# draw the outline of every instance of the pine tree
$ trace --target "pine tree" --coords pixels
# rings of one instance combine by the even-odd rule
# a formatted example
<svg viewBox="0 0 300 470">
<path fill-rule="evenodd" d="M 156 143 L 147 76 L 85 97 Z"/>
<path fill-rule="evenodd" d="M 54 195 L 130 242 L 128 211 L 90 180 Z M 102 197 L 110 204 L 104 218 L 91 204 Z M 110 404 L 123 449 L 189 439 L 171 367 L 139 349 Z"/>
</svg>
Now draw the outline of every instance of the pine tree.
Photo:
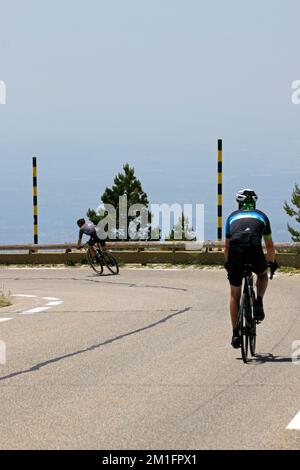
<svg viewBox="0 0 300 470">
<path fill-rule="evenodd" d="M 285 200 L 284 208 L 285 212 L 291 217 L 294 217 L 296 222 L 300 224 L 300 188 L 298 184 L 295 184 L 295 186 L 293 190 L 292 195 L 291 201 L 292 205 L 289 205 Z M 300 230 L 298 230 L 294 228 L 289 224 L 287 224 L 288 230 L 290 232 L 291 236 L 293 242 L 300 242 Z"/>
<path fill-rule="evenodd" d="M 135 175 L 134 168 L 130 167 L 127 162 L 123 167 L 124 173 L 118 173 L 114 180 L 114 185 L 110 188 L 107 187 L 102 195 L 101 200 L 103 204 L 111 204 L 116 210 L 116 229 L 117 234 L 115 238 L 128 239 L 128 233 L 120 237 L 119 228 L 119 197 L 126 195 L 127 199 L 127 214 L 128 214 L 128 208 L 135 204 L 140 204 L 148 208 L 149 203 L 147 194 L 144 192 L 140 181 Z M 101 213 L 94 211 L 96 210 L 89 209 L 87 213 L 88 218 L 96 225 L 104 218 L 108 216 L 106 210 Z M 130 230 L 130 223 L 136 218 L 128 215 L 127 216 L 127 226 Z M 149 236 L 149 228 L 145 232 L 143 239 L 147 239 Z M 151 216 L 148 212 L 148 218 L 150 222 Z"/>
</svg>

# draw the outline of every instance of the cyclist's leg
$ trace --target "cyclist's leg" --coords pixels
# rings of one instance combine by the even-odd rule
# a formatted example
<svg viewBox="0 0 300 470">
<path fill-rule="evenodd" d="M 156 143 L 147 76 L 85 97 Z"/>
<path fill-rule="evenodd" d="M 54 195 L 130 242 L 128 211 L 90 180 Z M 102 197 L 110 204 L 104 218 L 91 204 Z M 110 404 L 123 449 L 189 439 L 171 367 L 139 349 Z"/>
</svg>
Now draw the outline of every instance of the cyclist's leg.
<svg viewBox="0 0 300 470">
<path fill-rule="evenodd" d="M 236 325 L 238 312 L 241 294 L 241 290 L 243 275 L 243 261 L 244 255 L 243 250 L 240 246 L 232 245 L 229 249 L 227 265 L 228 275 L 228 279 L 230 283 L 230 307 L 231 321 L 234 329 Z"/>
<path fill-rule="evenodd" d="M 264 272 L 257 274 L 256 289 L 257 287 L 257 296 L 255 302 L 255 309 L 254 311 L 255 319 L 259 321 L 263 321 L 265 317 L 264 309 L 263 304 L 263 297 L 267 288 L 268 282 L 268 278 L 267 271 L 264 271 Z"/>
<path fill-rule="evenodd" d="M 106 249 L 106 242 L 103 240 L 99 239 L 99 242 L 98 242 L 102 250 L 105 251 Z"/>
<path fill-rule="evenodd" d="M 233 286 L 231 283 L 230 288 L 230 311 L 232 326 L 232 331 L 231 346 L 236 349 L 240 347 L 241 343 L 241 341 L 240 332 L 237 324 L 238 322 L 238 314 L 240 302 L 241 292 L 241 286 Z"/>
<path fill-rule="evenodd" d="M 89 241 L 88 243 L 90 252 L 92 257 L 97 258 L 98 261 L 102 262 L 102 258 L 97 252 L 97 250 L 103 250 L 105 246 L 105 242 L 98 238 L 98 237 L 95 231 L 91 236 Z"/>
<path fill-rule="evenodd" d="M 239 286 L 233 286 L 231 283 L 230 288 L 230 312 L 232 325 L 233 329 L 236 327 L 238 314 L 239 307 L 241 294 L 241 285 Z"/>
<path fill-rule="evenodd" d="M 100 239 L 97 234 L 96 231 L 95 232 L 92 237 L 94 241 L 94 243 L 99 250 L 103 250 L 107 249 L 105 247 L 106 243 L 105 240 Z"/>
<path fill-rule="evenodd" d="M 268 264 L 264 254 L 261 246 L 254 246 L 251 250 L 251 254 L 253 269 L 257 277 L 256 288 L 257 286 L 257 297 L 263 297 L 267 288 L 268 282 L 268 278 L 267 274 Z"/>
<path fill-rule="evenodd" d="M 95 244 L 96 243 L 93 237 L 90 237 L 89 241 L 87 242 L 88 246 L 88 248 L 89 252 L 93 259 L 96 255 L 96 251 Z"/>
<path fill-rule="evenodd" d="M 264 295 L 266 291 L 268 284 L 268 279 L 267 270 L 259 274 L 257 274 L 257 280 L 256 284 L 257 290 L 257 297 L 259 297 L 263 298 Z"/>
<path fill-rule="evenodd" d="M 265 316 L 263 306 L 263 298 L 267 288 L 268 284 L 268 278 L 267 271 L 268 265 L 265 256 L 261 247 L 253 247 L 253 255 L 252 253 L 253 261 L 253 269 L 257 276 L 256 287 L 257 291 L 257 295 L 255 309 L 255 315 L 256 319 L 262 321 Z"/>
</svg>

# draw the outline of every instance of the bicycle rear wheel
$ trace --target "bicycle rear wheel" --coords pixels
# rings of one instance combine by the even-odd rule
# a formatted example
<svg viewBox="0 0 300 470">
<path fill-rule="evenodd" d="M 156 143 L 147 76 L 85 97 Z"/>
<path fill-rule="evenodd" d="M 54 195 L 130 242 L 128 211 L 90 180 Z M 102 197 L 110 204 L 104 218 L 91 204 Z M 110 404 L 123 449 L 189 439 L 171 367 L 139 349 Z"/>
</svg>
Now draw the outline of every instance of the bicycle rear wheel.
<svg viewBox="0 0 300 470">
<path fill-rule="evenodd" d="M 244 363 L 247 363 L 248 359 L 248 351 L 249 337 L 247 317 L 248 317 L 248 303 L 245 294 L 243 294 L 241 301 L 239 313 L 239 330 L 241 341 L 241 348 L 242 358 Z"/>
<path fill-rule="evenodd" d="M 103 256 L 103 260 L 105 264 L 109 270 L 112 274 L 117 275 L 119 272 L 119 267 L 117 262 L 115 258 L 111 253 L 107 251 L 103 251 L 102 256 Z"/>
<path fill-rule="evenodd" d="M 93 257 L 87 249 L 86 255 L 88 263 L 95 272 L 100 275 L 103 273 L 103 265 L 96 256 Z"/>
</svg>

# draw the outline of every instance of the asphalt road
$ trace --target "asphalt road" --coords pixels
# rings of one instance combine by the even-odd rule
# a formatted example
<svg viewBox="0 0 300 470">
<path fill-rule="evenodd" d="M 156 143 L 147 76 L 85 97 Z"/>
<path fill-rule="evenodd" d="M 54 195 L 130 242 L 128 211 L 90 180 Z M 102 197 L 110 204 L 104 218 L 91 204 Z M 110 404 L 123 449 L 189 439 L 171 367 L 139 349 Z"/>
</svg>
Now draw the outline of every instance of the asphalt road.
<svg viewBox="0 0 300 470">
<path fill-rule="evenodd" d="M 230 347 L 231 331 L 227 304 L 228 298 L 227 282 L 224 270 L 179 269 L 175 270 L 121 269 L 121 276 L 95 276 L 87 267 L 81 268 L 23 269 L 4 268 L 0 272 L 0 282 L 15 295 L 13 306 L 0 309 L 0 345 L 6 345 L 6 364 L 0 364 L 0 449 L 298 449 L 300 445 L 300 431 L 286 428 L 300 410 L 300 366 L 292 362 L 292 343 L 300 338 L 300 276 L 279 275 L 271 282 L 265 299 L 266 319 L 258 328 L 257 357 L 246 366 L 240 359 L 240 352 Z"/>
</svg>

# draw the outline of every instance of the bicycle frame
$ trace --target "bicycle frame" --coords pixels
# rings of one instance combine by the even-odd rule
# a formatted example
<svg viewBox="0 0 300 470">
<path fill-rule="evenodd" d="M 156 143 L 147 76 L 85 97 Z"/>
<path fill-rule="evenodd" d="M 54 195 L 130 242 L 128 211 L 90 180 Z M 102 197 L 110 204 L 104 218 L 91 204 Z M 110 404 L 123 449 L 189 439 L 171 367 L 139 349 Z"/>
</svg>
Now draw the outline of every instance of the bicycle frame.
<svg viewBox="0 0 300 470">
<path fill-rule="evenodd" d="M 247 300 L 248 301 L 250 306 L 252 305 L 254 293 L 253 282 L 253 275 L 252 271 L 248 270 L 245 270 L 244 273 L 244 287 L 243 292 L 246 296 Z"/>
</svg>

